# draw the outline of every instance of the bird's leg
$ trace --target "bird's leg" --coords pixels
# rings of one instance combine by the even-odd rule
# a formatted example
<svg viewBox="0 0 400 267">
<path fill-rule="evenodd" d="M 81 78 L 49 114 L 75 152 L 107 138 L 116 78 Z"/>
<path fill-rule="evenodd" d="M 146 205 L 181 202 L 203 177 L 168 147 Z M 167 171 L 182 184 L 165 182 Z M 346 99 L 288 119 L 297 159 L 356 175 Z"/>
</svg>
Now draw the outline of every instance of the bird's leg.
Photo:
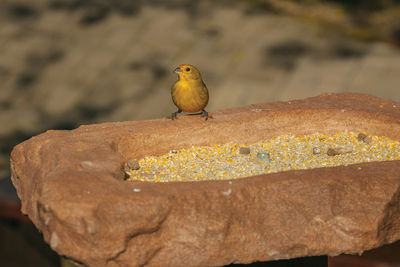
<svg viewBox="0 0 400 267">
<path fill-rule="evenodd" d="M 201 117 L 205 117 L 205 120 L 208 120 L 208 118 L 214 118 L 210 115 L 209 115 L 207 111 L 203 109 L 201 112 Z"/>
<path fill-rule="evenodd" d="M 178 111 L 172 113 L 170 117 L 169 118 L 173 120 L 176 119 L 177 119 L 177 114 L 182 112 L 181 108 L 180 110 L 179 108 Z"/>
</svg>

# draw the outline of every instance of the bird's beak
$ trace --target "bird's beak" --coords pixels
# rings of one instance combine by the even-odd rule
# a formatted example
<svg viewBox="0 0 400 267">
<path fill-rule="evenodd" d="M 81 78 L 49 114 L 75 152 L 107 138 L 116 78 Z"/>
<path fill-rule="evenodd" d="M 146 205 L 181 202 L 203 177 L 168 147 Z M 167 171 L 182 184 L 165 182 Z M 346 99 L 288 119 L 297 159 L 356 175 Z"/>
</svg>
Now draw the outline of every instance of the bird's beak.
<svg viewBox="0 0 400 267">
<path fill-rule="evenodd" d="M 178 67 L 179 68 L 176 68 L 173 72 L 177 74 L 182 74 L 182 70 Z"/>
</svg>

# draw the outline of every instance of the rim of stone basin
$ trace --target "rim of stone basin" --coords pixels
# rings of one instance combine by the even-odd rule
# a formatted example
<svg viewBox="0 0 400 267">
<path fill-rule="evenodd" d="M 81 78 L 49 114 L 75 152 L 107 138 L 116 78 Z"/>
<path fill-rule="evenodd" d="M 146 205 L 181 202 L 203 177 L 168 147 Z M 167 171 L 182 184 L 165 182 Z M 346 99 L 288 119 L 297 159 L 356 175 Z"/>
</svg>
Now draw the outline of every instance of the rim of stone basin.
<svg viewBox="0 0 400 267">
<path fill-rule="evenodd" d="M 212 112 L 214 118 L 207 121 L 195 116 L 181 117 L 177 120 L 162 119 L 85 125 L 70 131 L 50 131 L 34 137 L 15 147 L 11 155 L 12 179 L 22 203 L 22 209 L 43 233 L 45 239 L 55 251 L 89 266 L 112 266 L 111 263 L 136 266 L 149 261 L 154 265 L 167 263 L 174 266 L 195 265 L 199 266 L 228 264 L 235 261 L 247 262 L 325 254 L 356 253 L 400 239 L 400 228 L 392 223 L 394 210 L 400 206 L 395 201 L 399 188 L 398 173 L 400 161 L 366 163 L 329 168 L 290 171 L 224 181 L 153 183 L 136 181 L 124 182 L 123 163 L 132 158 L 140 158 L 147 155 L 161 155 L 173 149 L 230 142 L 246 144 L 284 134 L 334 133 L 344 131 L 364 132 L 400 141 L 400 103 L 364 94 L 325 94 L 307 99 L 259 104 L 238 108 Z M 332 193 L 334 186 L 351 183 L 353 187 Z M 343 199 L 344 203 L 334 200 L 333 196 Z M 234 233 L 243 233 L 242 240 Z M 309 222 L 314 228 L 307 228 Z M 274 232 L 265 229 L 279 229 Z M 249 222 L 243 218 L 253 218 Z M 329 217 L 325 212 L 330 209 Z"/>
</svg>

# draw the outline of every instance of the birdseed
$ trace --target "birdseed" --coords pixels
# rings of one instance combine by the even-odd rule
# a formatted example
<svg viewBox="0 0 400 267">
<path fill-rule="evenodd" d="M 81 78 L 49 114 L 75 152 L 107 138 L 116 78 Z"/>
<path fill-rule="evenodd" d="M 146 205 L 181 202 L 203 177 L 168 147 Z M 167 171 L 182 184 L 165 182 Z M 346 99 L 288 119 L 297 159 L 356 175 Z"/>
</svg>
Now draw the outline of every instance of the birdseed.
<svg viewBox="0 0 400 267">
<path fill-rule="evenodd" d="M 371 142 L 361 141 L 358 133 L 350 132 L 344 132 L 329 135 L 317 134 L 296 136 L 292 135 L 283 135 L 249 145 L 233 143 L 219 144 L 212 146 L 193 147 L 177 150 L 172 150 L 168 153 L 161 156 L 148 156 L 138 160 L 140 167 L 137 171 L 130 168 L 128 180 L 136 180 L 152 182 L 198 181 L 209 180 L 228 180 L 232 179 L 291 170 L 307 169 L 355 164 L 365 162 L 400 160 L 400 142 L 383 136 L 367 135 L 363 133 Z M 339 150 L 346 147 L 350 152 L 328 155 L 328 150 Z M 249 147 L 251 152 L 247 154 L 240 153 L 242 147 Z M 260 160 L 260 152 L 268 156 L 268 160 Z"/>
</svg>

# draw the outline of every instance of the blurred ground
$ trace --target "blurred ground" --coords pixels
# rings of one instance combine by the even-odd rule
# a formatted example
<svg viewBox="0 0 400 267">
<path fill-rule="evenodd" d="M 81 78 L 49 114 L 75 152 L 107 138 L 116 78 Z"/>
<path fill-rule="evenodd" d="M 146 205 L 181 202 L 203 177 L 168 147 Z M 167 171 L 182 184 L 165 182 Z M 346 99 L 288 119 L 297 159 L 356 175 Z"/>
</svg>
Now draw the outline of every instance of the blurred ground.
<svg viewBox="0 0 400 267">
<path fill-rule="evenodd" d="M 187 1 L 182 0 L 166 1 L 44 0 L 5 0 L 0 3 L 0 129 L 0 176 L 8 175 L 9 153 L 12 147 L 23 140 L 47 129 L 71 129 L 83 123 L 145 119 L 163 117 L 175 110 L 170 97 L 170 86 L 177 79 L 171 71 L 180 63 L 190 63 L 200 68 L 211 95 L 208 111 L 261 102 L 302 98 L 326 92 L 364 92 L 400 101 L 399 79 L 400 67 L 400 51 L 392 42 L 367 42 L 354 39 L 343 33 L 315 22 L 324 18 L 323 12 L 317 13 L 319 19 L 311 22 L 296 15 L 296 9 L 279 6 L 275 9 L 276 1 Z M 345 26 L 352 25 L 343 20 Z"/>
</svg>

